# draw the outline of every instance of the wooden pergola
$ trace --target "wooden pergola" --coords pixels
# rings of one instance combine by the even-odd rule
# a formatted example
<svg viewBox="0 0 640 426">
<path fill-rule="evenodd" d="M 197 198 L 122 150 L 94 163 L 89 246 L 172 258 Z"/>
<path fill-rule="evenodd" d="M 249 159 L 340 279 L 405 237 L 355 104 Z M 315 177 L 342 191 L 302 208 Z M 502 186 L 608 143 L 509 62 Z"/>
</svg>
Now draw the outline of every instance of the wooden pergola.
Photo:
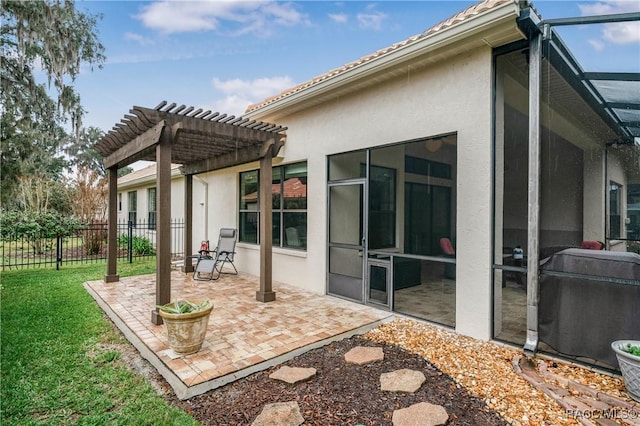
<svg viewBox="0 0 640 426">
<path fill-rule="evenodd" d="M 163 101 L 153 109 L 134 106 L 114 128 L 95 144 L 95 148 L 103 157 L 105 166 L 108 170 L 108 249 L 106 282 L 120 281 L 117 272 L 117 170 L 139 160 L 155 161 L 157 165 L 156 176 L 157 198 L 157 218 L 156 305 L 162 305 L 171 301 L 171 234 L 170 230 L 171 210 L 171 164 L 181 164 L 181 172 L 185 177 L 185 195 L 184 214 L 185 218 L 184 253 L 188 254 L 192 248 L 192 231 L 193 175 L 256 161 L 260 161 L 260 194 L 271 194 L 272 159 L 284 144 L 286 128 L 278 125 L 197 109 Z M 264 302 L 275 301 L 275 293 L 272 289 L 272 213 L 271 197 L 263 196 L 260 201 L 260 288 L 256 293 L 256 300 Z M 151 319 L 154 324 L 159 324 L 163 321 L 154 308 Z M 191 272 L 193 268 L 189 262 L 185 262 L 185 272 Z"/>
</svg>

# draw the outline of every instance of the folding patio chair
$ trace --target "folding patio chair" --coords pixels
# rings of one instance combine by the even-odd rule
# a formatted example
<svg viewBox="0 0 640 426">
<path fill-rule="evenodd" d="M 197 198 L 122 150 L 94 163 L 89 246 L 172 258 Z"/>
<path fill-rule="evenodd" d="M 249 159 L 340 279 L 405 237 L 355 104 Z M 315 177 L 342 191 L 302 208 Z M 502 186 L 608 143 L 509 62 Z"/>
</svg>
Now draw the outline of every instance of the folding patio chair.
<svg viewBox="0 0 640 426">
<path fill-rule="evenodd" d="M 198 260 L 194 271 L 193 278 L 197 280 L 217 280 L 222 273 L 239 274 L 233 262 L 237 237 L 237 230 L 233 228 L 221 228 L 217 245 L 215 249 L 211 250 L 201 248 L 199 256 L 195 256 Z M 225 264 L 231 265 L 235 272 L 222 272 Z"/>
</svg>

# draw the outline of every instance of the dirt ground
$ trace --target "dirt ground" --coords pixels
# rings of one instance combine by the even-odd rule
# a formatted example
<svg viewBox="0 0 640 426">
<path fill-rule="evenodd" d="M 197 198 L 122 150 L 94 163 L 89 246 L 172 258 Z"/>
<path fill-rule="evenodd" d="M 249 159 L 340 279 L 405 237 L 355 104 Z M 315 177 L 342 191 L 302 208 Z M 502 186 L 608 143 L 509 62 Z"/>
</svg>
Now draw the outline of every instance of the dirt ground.
<svg viewBox="0 0 640 426">
<path fill-rule="evenodd" d="M 450 416 L 449 425 L 502 425 L 507 424 L 498 414 L 488 409 L 483 401 L 471 395 L 446 375 L 420 357 L 395 346 L 376 343 L 359 337 L 353 337 L 310 351 L 271 369 L 260 372 L 186 401 L 182 401 L 169 397 L 170 403 L 188 412 L 205 425 L 249 425 L 260 413 L 266 403 L 297 401 L 306 425 L 391 425 L 391 418 L 394 410 L 424 401 L 443 406 Z M 380 392 L 380 375 L 404 368 L 421 371 L 428 379 L 416 393 Z M 283 365 L 317 369 L 316 376 L 302 383 L 291 384 L 268 378 L 271 374 Z M 363 365 L 347 364 L 344 359 L 345 353 L 357 346 L 372 346 L 383 347 L 384 360 Z"/>
<path fill-rule="evenodd" d="M 118 345 L 124 362 L 132 369 L 145 376 L 156 390 L 172 405 L 184 410 L 205 425 L 250 425 L 267 403 L 297 401 L 306 425 L 391 425 L 392 411 L 420 402 L 442 405 L 450 415 L 447 425 L 576 425 L 580 423 L 555 401 L 533 387 L 513 370 L 512 360 L 522 351 L 491 342 L 476 340 L 436 326 L 406 319 L 398 319 L 381 326 L 360 337 L 352 337 L 312 350 L 282 364 L 231 383 L 185 401 L 179 401 L 163 377 L 130 345 Z M 608 395 L 633 403 L 626 393 L 621 377 L 601 373 L 576 365 L 557 361 L 548 363 L 549 371 Z M 380 375 L 404 368 L 422 371 L 427 381 L 413 394 L 380 392 Z M 343 355 L 355 346 L 375 346 L 384 348 L 384 360 L 362 365 L 346 364 Z M 267 377 L 283 365 L 317 369 L 316 376 L 304 382 L 292 385 Z M 629 420 L 617 419 L 612 424 L 637 425 L 638 417 Z M 632 408 L 631 414 L 638 415 L 640 408 Z"/>
</svg>

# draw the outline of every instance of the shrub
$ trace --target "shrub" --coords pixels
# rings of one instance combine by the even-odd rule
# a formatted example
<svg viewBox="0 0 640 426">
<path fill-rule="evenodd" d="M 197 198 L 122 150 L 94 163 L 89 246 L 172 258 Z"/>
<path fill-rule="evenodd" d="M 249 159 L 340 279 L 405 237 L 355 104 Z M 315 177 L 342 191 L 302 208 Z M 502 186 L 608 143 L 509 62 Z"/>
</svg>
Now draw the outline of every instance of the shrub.
<svg viewBox="0 0 640 426">
<path fill-rule="evenodd" d="M 3 241 L 15 241 L 21 239 L 26 239 L 37 254 L 41 254 L 48 240 L 54 239 L 59 236 L 64 237 L 75 235 L 82 226 L 80 222 L 72 217 L 66 216 L 61 216 L 58 212 L 48 211 L 43 212 L 31 211 L 12 211 L 0 210 L 0 236 Z"/>
<path fill-rule="evenodd" d="M 155 255 L 155 250 L 151 241 L 147 238 L 142 237 L 134 235 L 132 238 L 131 247 L 132 253 L 135 255 Z M 121 247 L 128 248 L 129 239 L 126 234 L 121 234 L 118 238 L 118 245 Z"/>
<path fill-rule="evenodd" d="M 82 225 L 78 220 L 68 216 L 61 216 L 58 212 L 12 211 L 0 210 L 0 234 L 3 240 L 7 241 L 11 241 L 22 238 L 32 239 L 35 238 L 55 238 L 60 235 L 64 237 L 75 235 Z"/>
<path fill-rule="evenodd" d="M 100 253 L 106 244 L 107 236 L 107 229 L 99 224 L 94 223 L 84 232 L 83 239 L 83 247 L 85 255 L 95 255 Z"/>
</svg>

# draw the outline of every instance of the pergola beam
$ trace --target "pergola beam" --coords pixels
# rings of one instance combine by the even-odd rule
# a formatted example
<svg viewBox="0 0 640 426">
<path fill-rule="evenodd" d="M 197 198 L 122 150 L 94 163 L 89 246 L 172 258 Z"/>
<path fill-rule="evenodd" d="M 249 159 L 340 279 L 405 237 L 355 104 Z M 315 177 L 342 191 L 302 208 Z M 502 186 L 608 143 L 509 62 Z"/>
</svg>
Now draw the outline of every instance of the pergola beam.
<svg viewBox="0 0 640 426">
<path fill-rule="evenodd" d="M 260 160 L 261 158 L 260 152 L 262 148 L 261 146 L 251 146 L 241 150 L 221 155 L 185 165 L 181 169 L 182 174 L 197 174 L 225 168 Z"/>
<path fill-rule="evenodd" d="M 217 116 L 215 120 L 210 120 L 181 115 L 172 115 L 167 118 L 165 113 L 155 110 L 138 107 L 135 107 L 131 112 L 141 114 L 149 121 L 154 122 L 167 119 L 169 125 L 175 124 L 170 121 L 175 119 L 182 123 L 182 129 L 187 132 L 202 132 L 220 137 L 228 137 L 238 140 L 253 141 L 258 142 L 265 139 L 265 130 L 270 128 L 269 132 L 279 129 L 285 128 L 267 123 L 264 123 L 265 129 L 256 129 L 226 122 L 222 119 L 218 120 L 221 117 L 232 119 L 235 117 L 229 117 L 222 115 Z"/>
<path fill-rule="evenodd" d="M 165 125 L 165 121 L 162 120 L 144 133 L 140 135 L 105 158 L 104 161 L 105 168 L 110 168 L 126 162 L 132 158 L 159 143 L 162 130 Z"/>
</svg>

